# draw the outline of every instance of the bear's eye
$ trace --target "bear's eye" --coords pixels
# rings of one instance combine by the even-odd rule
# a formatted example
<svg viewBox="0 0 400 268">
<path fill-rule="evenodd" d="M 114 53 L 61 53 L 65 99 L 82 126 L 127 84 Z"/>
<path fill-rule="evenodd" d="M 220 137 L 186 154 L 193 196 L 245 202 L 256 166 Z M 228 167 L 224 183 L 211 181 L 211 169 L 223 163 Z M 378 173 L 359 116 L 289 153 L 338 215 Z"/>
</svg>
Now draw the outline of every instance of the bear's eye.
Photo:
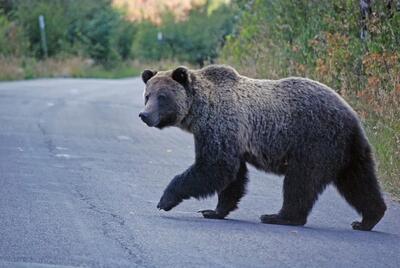
<svg viewBox="0 0 400 268">
<path fill-rule="evenodd" d="M 148 102 L 149 98 L 149 94 L 145 96 L 145 104 Z"/>
</svg>

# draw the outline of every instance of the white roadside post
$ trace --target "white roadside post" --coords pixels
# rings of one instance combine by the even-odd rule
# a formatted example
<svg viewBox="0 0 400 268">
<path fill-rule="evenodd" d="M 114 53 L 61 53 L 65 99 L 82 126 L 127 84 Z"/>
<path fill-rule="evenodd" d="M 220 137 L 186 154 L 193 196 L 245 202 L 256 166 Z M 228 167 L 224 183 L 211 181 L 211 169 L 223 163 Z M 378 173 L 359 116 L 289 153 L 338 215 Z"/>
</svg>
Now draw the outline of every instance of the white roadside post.
<svg viewBox="0 0 400 268">
<path fill-rule="evenodd" d="M 157 35 L 157 40 L 161 43 L 163 40 L 163 36 L 162 32 L 158 32 Z"/>
<path fill-rule="evenodd" d="M 45 27 L 45 20 L 43 15 L 41 15 L 38 17 L 39 23 L 39 27 L 40 31 L 41 39 L 42 48 L 44 57 L 47 58 L 48 56 L 48 52 L 46 36 Z"/>
</svg>

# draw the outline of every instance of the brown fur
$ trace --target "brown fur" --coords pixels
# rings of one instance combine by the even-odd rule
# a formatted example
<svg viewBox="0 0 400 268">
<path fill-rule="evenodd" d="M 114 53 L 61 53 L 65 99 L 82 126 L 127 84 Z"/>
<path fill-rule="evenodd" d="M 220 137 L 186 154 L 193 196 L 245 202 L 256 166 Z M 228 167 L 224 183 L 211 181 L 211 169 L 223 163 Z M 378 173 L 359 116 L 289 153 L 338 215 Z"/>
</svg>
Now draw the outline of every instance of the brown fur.
<svg viewBox="0 0 400 268">
<path fill-rule="evenodd" d="M 141 117 L 148 125 L 157 127 L 176 126 L 193 134 L 195 139 L 196 161 L 188 170 L 174 178 L 165 191 L 158 206 L 161 209 L 170 210 L 184 199 L 192 197 L 199 198 L 218 193 L 219 200 L 216 210 L 206 210 L 201 213 L 208 218 L 223 218 L 236 207 L 240 199 L 244 194 L 247 175 L 246 162 L 259 169 L 284 175 L 284 199 L 282 208 L 279 213 L 260 217 L 263 223 L 301 225 L 306 223 L 307 217 L 319 195 L 329 183 L 334 183 L 345 198 L 363 217 L 362 222 L 353 223 L 353 229 L 370 230 L 380 220 L 386 208 L 380 192 L 375 173 L 374 164 L 369 144 L 356 114 L 346 102 L 331 89 L 320 83 L 304 78 L 289 78 L 278 80 L 263 80 L 253 79 L 239 75 L 234 69 L 228 66 L 213 65 L 199 70 L 190 70 L 182 66 L 172 71 L 158 72 L 145 71 L 142 76 L 146 85 L 145 96 L 150 96 Z M 167 95 L 164 101 L 159 100 L 160 95 Z"/>
</svg>

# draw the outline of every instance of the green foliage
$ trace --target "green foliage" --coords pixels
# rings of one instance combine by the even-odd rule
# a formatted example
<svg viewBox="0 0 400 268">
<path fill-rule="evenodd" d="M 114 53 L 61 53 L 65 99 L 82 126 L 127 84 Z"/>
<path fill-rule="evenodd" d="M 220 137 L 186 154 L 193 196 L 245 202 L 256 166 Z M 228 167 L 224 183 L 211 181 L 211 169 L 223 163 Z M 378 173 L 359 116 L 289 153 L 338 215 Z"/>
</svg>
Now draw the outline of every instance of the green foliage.
<svg viewBox="0 0 400 268">
<path fill-rule="evenodd" d="M 233 16 L 232 9 L 225 5 L 221 5 L 212 12 L 208 12 L 207 6 L 192 11 L 185 21 L 176 22 L 173 16 L 169 14 L 165 15 L 162 25 L 158 26 L 152 24 L 148 22 L 144 22 L 138 25 L 138 31 L 133 44 L 133 53 L 138 59 L 153 60 L 168 59 L 175 58 L 179 60 L 202 65 L 206 62 L 211 62 L 215 60 L 222 45 L 224 44 L 225 38 L 233 30 Z M 162 40 L 157 39 L 160 32 L 162 35 Z"/>
<path fill-rule="evenodd" d="M 238 0 L 237 5 L 243 10 L 240 23 L 235 34 L 229 37 L 229 43 L 223 48 L 222 58 L 226 61 L 243 66 L 253 65 L 252 73 L 263 76 L 280 77 L 290 75 L 306 75 L 319 79 L 340 90 L 344 90 L 348 85 L 344 81 L 353 82 L 351 89 L 362 90 L 366 85 L 366 79 L 361 84 L 359 78 L 366 76 L 363 60 L 368 53 L 399 53 L 400 41 L 400 12 L 395 13 L 390 19 L 386 13 L 384 1 L 375 1 L 373 6 L 374 14 L 368 22 L 368 38 L 365 42 L 360 39 L 360 18 L 358 1 L 346 0 L 331 1 L 327 0 L 284 0 L 280 1 L 272 0 L 258 0 L 254 1 Z"/>
<path fill-rule="evenodd" d="M 66 31 L 69 22 L 67 17 L 64 15 L 65 7 L 62 1 L 54 0 L 56 1 L 21 1 L 14 14 L 16 19 L 24 28 L 30 42 L 30 51 L 37 56 L 42 56 L 40 33 L 38 21 L 38 17 L 42 14 L 45 18 L 46 24 L 46 31 L 48 48 L 48 52 L 50 56 L 57 54 L 57 52 L 62 50 L 67 44 L 66 35 Z"/>
<path fill-rule="evenodd" d="M 228 0 L 211 0 L 206 2 L 207 4 L 192 10 L 185 20 L 176 21 L 175 15 L 165 13 L 162 25 L 155 25 L 146 21 L 136 23 L 124 20 L 123 11 L 113 8 L 111 0 L 88 0 L 82 1 L 60 0 L 32 0 L 28 1 L 16 0 L 3 0 L 0 5 L 7 12 L 7 16 L 0 14 L 0 53 L 7 55 L 34 57 L 40 60 L 44 57 L 38 20 L 39 15 L 43 15 L 45 19 L 48 54 L 50 58 L 63 58 L 76 57 L 90 58 L 108 68 L 116 66 L 119 61 L 135 58 L 145 61 L 170 60 L 174 59 L 190 63 L 201 65 L 207 62 L 213 62 L 218 56 L 219 51 L 225 41 L 225 37 L 232 32 L 234 22 L 232 9 L 226 4 Z M 11 45 L 8 41 L 10 28 L 14 27 L 18 35 Z M 163 35 L 163 40 L 156 40 L 159 33 Z M 17 47 L 20 54 L 16 53 Z"/>
<path fill-rule="evenodd" d="M 124 61 L 128 59 L 132 56 L 132 46 L 134 38 L 136 33 L 136 29 L 134 25 L 133 24 L 126 21 L 122 21 L 118 26 L 116 30 L 117 30 L 116 36 L 116 48 L 118 53 Z"/>
<path fill-rule="evenodd" d="M 157 39 L 157 37 L 159 30 L 156 26 L 151 23 L 147 21 L 144 21 L 137 26 L 138 28 L 133 44 L 132 52 L 134 56 L 134 58 L 138 58 L 144 60 L 160 60 L 162 56 L 166 57 L 171 55 L 170 48 L 165 46 L 161 50 L 161 43 Z"/>
<path fill-rule="evenodd" d="M 16 23 L 11 21 L 3 14 L 0 9 L 0 55 L 10 55 L 10 54 L 18 56 L 22 55 L 27 48 L 28 42 L 21 27 Z"/>
<path fill-rule="evenodd" d="M 118 59 L 118 54 L 115 48 L 116 37 L 116 33 L 114 30 L 118 25 L 118 14 L 104 10 L 96 10 L 91 19 L 87 23 L 83 29 L 85 39 L 84 39 L 87 45 L 87 54 L 92 58 L 98 62 L 107 61 L 114 61 Z"/>
<path fill-rule="evenodd" d="M 361 30 L 359 1 L 347 0 L 236 0 L 235 4 L 240 11 L 240 21 L 221 53 L 221 61 L 235 65 L 242 73 L 262 78 L 279 78 L 289 76 L 306 76 L 322 82 L 334 88 L 352 104 L 365 124 L 368 135 L 374 146 L 379 164 L 379 172 L 386 189 L 400 198 L 399 186 L 400 164 L 400 120 L 400 11 L 388 12 L 385 1 L 371 1 L 373 12 L 366 21 L 367 37 L 364 41 L 360 37 Z"/>
<path fill-rule="evenodd" d="M 103 0 L 68 1 L 62 0 L 36 0 L 32 1 L 21 1 L 16 6 L 12 17 L 21 24 L 28 36 L 30 43 L 30 50 L 33 56 L 39 57 L 43 57 L 38 21 L 39 14 L 45 16 L 48 51 L 49 57 L 62 54 L 65 55 L 81 55 L 89 57 L 102 64 L 107 65 L 115 63 L 118 59 L 125 59 L 129 57 L 131 52 L 131 46 L 134 34 L 134 29 L 132 24 L 124 20 L 121 14 L 111 6 L 110 1 Z"/>
</svg>

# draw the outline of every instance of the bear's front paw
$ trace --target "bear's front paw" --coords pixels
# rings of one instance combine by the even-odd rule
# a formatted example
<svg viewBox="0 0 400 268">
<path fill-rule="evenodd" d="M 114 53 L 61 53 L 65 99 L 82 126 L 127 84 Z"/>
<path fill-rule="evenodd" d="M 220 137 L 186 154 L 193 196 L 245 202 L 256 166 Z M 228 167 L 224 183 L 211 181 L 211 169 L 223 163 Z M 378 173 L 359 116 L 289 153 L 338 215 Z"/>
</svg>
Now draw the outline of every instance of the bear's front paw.
<svg viewBox="0 0 400 268">
<path fill-rule="evenodd" d="M 183 200 L 176 195 L 176 194 L 166 191 L 161 198 L 157 206 L 158 209 L 168 211 L 170 210 L 179 204 L 179 203 Z"/>
<path fill-rule="evenodd" d="M 197 212 L 201 213 L 202 213 L 202 214 L 204 218 L 213 219 L 224 219 L 225 217 L 225 216 L 220 214 L 214 210 L 202 210 Z"/>
</svg>

